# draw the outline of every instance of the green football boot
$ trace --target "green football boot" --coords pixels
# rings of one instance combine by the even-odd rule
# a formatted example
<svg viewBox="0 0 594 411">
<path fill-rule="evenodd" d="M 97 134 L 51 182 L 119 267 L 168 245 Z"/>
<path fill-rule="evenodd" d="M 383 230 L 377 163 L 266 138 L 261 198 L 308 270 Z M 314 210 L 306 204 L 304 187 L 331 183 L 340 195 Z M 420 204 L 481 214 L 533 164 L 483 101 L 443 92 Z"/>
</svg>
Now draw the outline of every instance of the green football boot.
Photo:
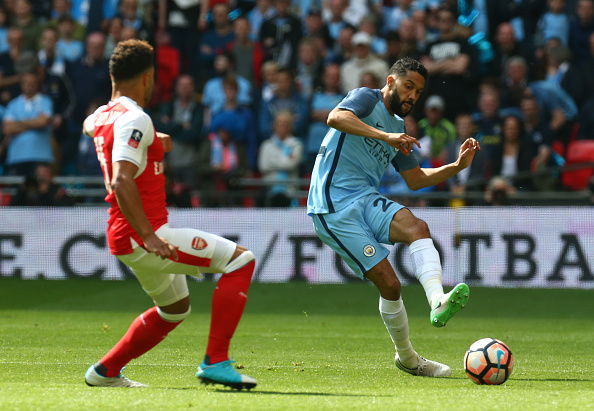
<svg viewBox="0 0 594 411">
<path fill-rule="evenodd" d="M 436 327 L 442 327 L 459 311 L 467 304 L 469 297 L 469 288 L 465 283 L 460 283 L 453 288 L 449 293 L 445 294 L 437 300 L 430 314 L 430 320 L 432 325 Z"/>
</svg>

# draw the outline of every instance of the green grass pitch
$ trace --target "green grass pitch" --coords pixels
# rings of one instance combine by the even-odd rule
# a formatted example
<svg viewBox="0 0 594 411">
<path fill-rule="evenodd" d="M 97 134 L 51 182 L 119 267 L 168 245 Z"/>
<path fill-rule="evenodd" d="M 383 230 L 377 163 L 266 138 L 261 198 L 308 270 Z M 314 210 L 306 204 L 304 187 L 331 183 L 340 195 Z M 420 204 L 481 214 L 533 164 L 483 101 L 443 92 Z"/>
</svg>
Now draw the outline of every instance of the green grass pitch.
<svg viewBox="0 0 594 411">
<path fill-rule="evenodd" d="M 201 386 L 194 374 L 204 354 L 209 324 L 210 298 L 215 284 L 190 282 L 193 314 L 155 349 L 129 364 L 125 372 L 128 377 L 149 384 L 147 389 L 90 388 L 85 385 L 83 376 L 89 365 L 99 359 L 123 334 L 133 319 L 152 304 L 135 281 L 112 282 L 91 280 L 35 281 L 0 279 L 0 410 L 65 410 L 69 409 L 144 410 L 218 409 L 223 410 L 357 410 L 368 409 L 493 410 L 594 409 L 594 290 L 559 290 L 471 288 L 471 302 L 445 328 L 437 329 L 429 324 L 429 309 L 421 287 L 405 286 L 403 294 L 408 313 L 412 343 L 422 356 L 449 364 L 454 372 L 450 378 L 438 379 L 415 377 L 399 372 L 393 364 L 394 349 L 377 310 L 378 294 L 373 287 L 363 282 L 345 285 L 275 284 L 253 284 L 244 316 L 231 346 L 231 353 L 243 371 L 260 382 L 251 392 Z M 471 343 L 483 337 L 496 337 L 507 343 L 514 354 L 515 366 L 511 378 L 502 386 L 477 386 L 466 377 L 462 367 L 464 353 Z"/>
</svg>

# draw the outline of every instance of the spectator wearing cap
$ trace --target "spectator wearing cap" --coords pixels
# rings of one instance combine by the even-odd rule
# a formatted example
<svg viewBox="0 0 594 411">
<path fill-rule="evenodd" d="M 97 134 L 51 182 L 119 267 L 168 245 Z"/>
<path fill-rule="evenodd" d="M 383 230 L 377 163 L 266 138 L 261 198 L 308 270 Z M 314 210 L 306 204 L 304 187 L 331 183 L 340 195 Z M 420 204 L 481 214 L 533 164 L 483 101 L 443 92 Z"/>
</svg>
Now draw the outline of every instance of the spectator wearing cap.
<svg viewBox="0 0 594 411">
<path fill-rule="evenodd" d="M 345 94 L 354 89 L 359 87 L 361 75 L 365 72 L 372 72 L 380 79 L 385 80 L 388 75 L 389 68 L 386 62 L 371 53 L 371 48 L 372 38 L 368 33 L 360 31 L 355 34 L 352 39 L 352 43 L 354 47 L 354 53 L 353 57 L 344 63 L 341 68 L 341 84 L 342 92 Z"/>
<path fill-rule="evenodd" d="M 234 136 L 240 132 L 234 115 L 230 113 L 221 113 L 212 122 L 207 139 L 203 141 L 199 152 L 197 165 L 200 177 L 201 203 L 207 207 L 239 205 L 239 198 L 237 191 L 239 187 L 238 179 L 245 175 L 248 169 L 247 158 L 244 145 L 236 143 Z"/>
<path fill-rule="evenodd" d="M 364 17 L 361 21 L 359 25 L 359 30 L 368 33 L 372 38 L 371 47 L 371 51 L 375 54 L 379 56 L 385 56 L 387 52 L 387 39 L 376 35 L 376 20 L 374 16 L 370 14 Z"/>
<path fill-rule="evenodd" d="M 50 123 L 53 112 L 53 106 L 50 98 L 39 92 L 40 82 L 38 74 L 34 72 L 28 72 L 21 75 L 21 85 L 22 93 L 8 104 L 4 117 L 2 130 L 4 135 L 3 146 L 6 150 L 6 168 L 5 173 L 9 175 L 17 175 L 34 176 L 38 165 L 42 163 L 54 164 L 54 156 L 51 141 L 52 136 Z"/>
<path fill-rule="evenodd" d="M 456 136 L 456 130 L 454 124 L 445 118 L 443 116 L 445 105 L 444 99 L 437 95 L 431 95 L 425 102 L 424 118 L 420 120 L 418 124 L 420 141 L 421 145 L 425 145 L 423 139 L 428 139 L 430 141 L 431 149 L 430 157 L 434 167 L 444 164 L 447 153 L 447 146 L 455 140 Z"/>
</svg>

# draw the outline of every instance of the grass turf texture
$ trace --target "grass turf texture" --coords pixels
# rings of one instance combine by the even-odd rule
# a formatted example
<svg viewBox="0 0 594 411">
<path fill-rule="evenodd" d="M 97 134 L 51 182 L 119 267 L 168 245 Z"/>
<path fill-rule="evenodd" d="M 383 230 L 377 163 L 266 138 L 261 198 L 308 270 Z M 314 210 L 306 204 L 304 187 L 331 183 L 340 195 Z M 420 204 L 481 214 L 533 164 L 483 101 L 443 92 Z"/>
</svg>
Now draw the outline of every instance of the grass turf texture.
<svg viewBox="0 0 594 411">
<path fill-rule="evenodd" d="M 147 389 L 90 388 L 84 384 L 84 374 L 89 365 L 99 359 L 123 334 L 133 319 L 152 304 L 135 281 L 112 282 L 91 280 L 48 281 L 27 281 L 0 278 L 0 410 L 120 409 L 124 410 L 235 409 L 250 410 L 273 409 L 454 409 L 458 410 L 495 409 L 592 409 L 594 405 L 594 323 L 592 319 L 593 290 L 555 290 L 471 288 L 471 299 L 467 307 L 442 330 L 429 324 L 429 310 L 422 288 L 417 286 L 405 286 L 403 294 L 409 316 L 411 339 L 420 355 L 449 364 L 453 371 L 452 377 L 441 379 L 415 377 L 398 371 L 393 364 L 394 349 L 377 310 L 378 294 L 373 287 L 363 283 L 343 285 L 275 284 L 253 284 L 245 314 L 231 346 L 232 353 L 243 372 L 259 380 L 259 385 L 251 392 L 201 386 L 194 374 L 203 357 L 209 324 L 210 297 L 215 284 L 190 282 L 193 314 L 155 349 L 128 365 L 124 375 L 150 385 Z M 462 365 L 464 353 L 471 343 L 483 337 L 496 337 L 507 343 L 514 354 L 515 368 L 511 378 L 502 386 L 477 386 L 466 377 Z"/>
</svg>

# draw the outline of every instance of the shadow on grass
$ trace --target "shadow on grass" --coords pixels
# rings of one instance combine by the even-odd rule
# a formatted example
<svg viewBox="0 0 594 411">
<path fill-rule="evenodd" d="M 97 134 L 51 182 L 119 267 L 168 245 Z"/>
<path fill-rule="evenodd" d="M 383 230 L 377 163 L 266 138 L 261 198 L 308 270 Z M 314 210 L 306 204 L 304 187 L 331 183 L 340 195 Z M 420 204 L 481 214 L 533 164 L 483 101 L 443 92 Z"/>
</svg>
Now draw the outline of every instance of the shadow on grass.
<svg viewBox="0 0 594 411">
<path fill-rule="evenodd" d="M 247 390 L 240 390 L 242 391 L 231 389 L 227 390 L 223 389 L 216 389 L 213 391 L 224 393 L 237 393 L 242 394 L 265 395 L 281 395 L 314 396 L 342 397 L 392 397 L 389 395 L 379 395 L 359 394 L 337 393 L 311 392 L 291 392 L 269 391 L 265 391 L 257 390 L 253 391 Z"/>
<path fill-rule="evenodd" d="M 538 378 L 540 379 L 532 378 L 513 378 L 513 381 L 521 381 L 540 382 L 544 381 L 553 382 L 590 382 L 594 381 L 594 379 L 588 379 L 566 378 Z"/>
</svg>

